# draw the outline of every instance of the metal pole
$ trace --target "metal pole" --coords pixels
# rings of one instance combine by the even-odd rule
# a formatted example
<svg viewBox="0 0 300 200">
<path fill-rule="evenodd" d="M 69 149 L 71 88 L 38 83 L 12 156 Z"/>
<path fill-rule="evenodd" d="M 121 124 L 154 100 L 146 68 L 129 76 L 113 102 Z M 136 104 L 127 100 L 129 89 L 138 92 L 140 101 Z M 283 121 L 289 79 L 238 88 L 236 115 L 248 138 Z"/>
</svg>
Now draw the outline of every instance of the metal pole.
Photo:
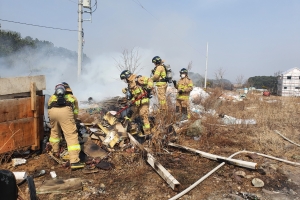
<svg viewBox="0 0 300 200">
<path fill-rule="evenodd" d="M 82 38 L 82 21 L 83 23 L 82 16 L 82 0 L 78 0 L 78 79 L 79 79 L 81 74 L 82 60 L 82 41 L 83 43 Z"/>
<path fill-rule="evenodd" d="M 204 87 L 206 90 L 207 84 L 206 85 L 207 80 L 207 71 L 208 57 L 208 43 L 207 41 L 207 46 L 206 59 L 206 63 L 205 76 L 205 80 Z"/>
</svg>

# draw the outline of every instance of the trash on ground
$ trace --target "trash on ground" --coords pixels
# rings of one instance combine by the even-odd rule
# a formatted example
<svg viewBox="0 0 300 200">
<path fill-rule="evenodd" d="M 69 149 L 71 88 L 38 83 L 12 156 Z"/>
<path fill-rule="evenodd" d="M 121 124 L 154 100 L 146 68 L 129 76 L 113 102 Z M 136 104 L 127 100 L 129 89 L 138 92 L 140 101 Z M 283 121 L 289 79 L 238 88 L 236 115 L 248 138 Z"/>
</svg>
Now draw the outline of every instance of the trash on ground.
<svg viewBox="0 0 300 200">
<path fill-rule="evenodd" d="M 223 119 L 221 119 L 223 123 L 228 125 L 239 124 L 256 124 L 256 120 L 254 119 L 239 119 L 226 115 L 221 115 L 219 116 Z"/>
<path fill-rule="evenodd" d="M 37 194 L 54 193 L 64 193 L 78 190 L 82 190 L 82 182 L 80 178 L 72 178 L 68 179 L 56 179 L 40 181 L 36 181 L 35 184 L 36 188 L 36 192 Z"/>
<path fill-rule="evenodd" d="M 56 172 L 55 171 L 51 171 L 50 174 L 53 179 L 57 177 Z"/>
<path fill-rule="evenodd" d="M 20 158 L 13 158 L 12 161 L 12 165 L 14 166 L 21 165 L 26 163 L 26 159 Z"/>
<path fill-rule="evenodd" d="M 253 186 L 256 187 L 263 187 L 264 186 L 264 182 L 260 179 L 258 178 L 254 178 L 252 181 Z"/>
<path fill-rule="evenodd" d="M 13 172 L 14 176 L 15 176 L 16 180 L 22 180 L 26 179 L 28 174 L 26 173 L 28 172 Z"/>
</svg>

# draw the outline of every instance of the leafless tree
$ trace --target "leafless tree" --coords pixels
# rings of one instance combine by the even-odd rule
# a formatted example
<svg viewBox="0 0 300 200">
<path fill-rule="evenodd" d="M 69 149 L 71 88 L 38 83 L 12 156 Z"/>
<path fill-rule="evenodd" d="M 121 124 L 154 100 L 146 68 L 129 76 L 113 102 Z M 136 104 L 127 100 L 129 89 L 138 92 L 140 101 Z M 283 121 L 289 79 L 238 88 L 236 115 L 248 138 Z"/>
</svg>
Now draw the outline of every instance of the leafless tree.
<svg viewBox="0 0 300 200">
<path fill-rule="evenodd" d="M 274 72 L 274 77 L 278 77 L 279 76 L 282 74 L 282 71 L 276 71 L 278 72 Z"/>
<path fill-rule="evenodd" d="M 116 68 L 117 67 L 120 71 L 126 70 L 128 70 L 132 73 L 136 73 L 142 69 L 140 61 L 141 57 L 139 53 L 139 52 L 138 48 L 135 48 L 134 46 L 134 48 L 130 50 L 126 49 L 123 50 L 120 60 L 115 59 L 115 60 L 117 64 Z"/>
<path fill-rule="evenodd" d="M 215 77 L 220 87 L 223 89 L 223 81 L 222 80 L 225 73 L 225 71 L 222 67 L 218 69 L 215 73 Z"/>
<path fill-rule="evenodd" d="M 242 86 L 244 83 L 244 77 L 241 73 L 241 75 L 238 75 L 236 78 L 236 84 L 239 86 L 237 87 L 242 87 Z"/>
</svg>

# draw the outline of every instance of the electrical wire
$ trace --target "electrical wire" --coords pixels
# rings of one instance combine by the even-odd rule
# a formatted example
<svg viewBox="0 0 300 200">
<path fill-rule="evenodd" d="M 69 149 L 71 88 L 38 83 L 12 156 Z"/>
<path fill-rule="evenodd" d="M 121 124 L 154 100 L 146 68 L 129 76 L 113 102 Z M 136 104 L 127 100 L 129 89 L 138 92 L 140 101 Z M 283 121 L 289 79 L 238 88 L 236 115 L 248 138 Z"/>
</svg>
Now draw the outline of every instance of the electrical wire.
<svg viewBox="0 0 300 200">
<path fill-rule="evenodd" d="M 139 1 L 140 0 L 131 0 L 134 2 L 144 10 L 147 12 L 154 18 L 159 22 L 160 22 L 158 18 L 157 18 L 144 7 Z M 183 41 L 186 45 L 190 47 L 196 51 L 199 51 L 193 47 L 189 44 L 187 42 Z M 202 54 L 201 55 L 205 57 L 207 56 L 203 54 Z"/>
<path fill-rule="evenodd" d="M 96 7 L 92 12 L 92 13 L 96 11 L 97 9 L 97 0 L 95 0 L 95 3 L 93 7 L 92 8 L 96 6 Z"/>
<path fill-rule="evenodd" d="M 13 23 L 21 24 L 26 25 L 39 27 L 44 28 L 54 29 L 58 30 L 69 31 L 74 31 L 78 32 L 78 30 L 67 29 L 54 27 L 45 26 L 32 24 L 20 22 L 8 20 L 2 19 L 0 19 L 0 21 L 3 21 Z"/>
<path fill-rule="evenodd" d="M 77 2 L 71 0 L 67 0 L 69 1 L 77 4 Z"/>
</svg>

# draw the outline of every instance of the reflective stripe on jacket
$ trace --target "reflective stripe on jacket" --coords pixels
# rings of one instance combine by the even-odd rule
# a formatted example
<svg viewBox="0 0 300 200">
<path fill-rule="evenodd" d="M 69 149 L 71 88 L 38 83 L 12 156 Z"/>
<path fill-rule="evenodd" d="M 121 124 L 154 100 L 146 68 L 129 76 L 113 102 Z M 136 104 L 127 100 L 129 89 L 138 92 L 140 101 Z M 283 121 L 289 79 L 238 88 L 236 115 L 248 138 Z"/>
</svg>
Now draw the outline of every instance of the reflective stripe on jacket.
<svg viewBox="0 0 300 200">
<path fill-rule="evenodd" d="M 136 85 L 133 89 L 132 87 L 132 92 L 131 90 L 133 97 L 131 100 L 134 101 L 136 99 L 145 92 L 141 86 Z M 142 99 L 135 101 L 135 105 L 137 106 L 141 106 L 139 105 L 143 104 L 149 103 L 149 98 L 147 98 L 147 96 L 143 97 Z"/>
<path fill-rule="evenodd" d="M 163 86 L 167 84 L 165 80 L 166 76 L 166 71 L 164 66 L 160 65 L 154 68 L 154 74 L 151 78 L 157 87 L 158 86 Z"/>
<path fill-rule="evenodd" d="M 177 84 L 176 87 L 176 88 L 179 92 L 180 90 L 184 93 L 181 94 L 177 93 L 177 99 L 184 100 L 190 99 L 189 98 L 190 93 L 193 89 L 193 83 L 191 79 L 187 77 L 180 79 Z"/>
<path fill-rule="evenodd" d="M 71 103 L 73 109 L 73 113 L 77 115 L 79 111 L 77 98 L 74 95 L 70 94 L 66 94 L 64 97 L 67 102 Z M 56 95 L 52 95 L 49 99 L 48 103 L 48 107 L 50 107 L 52 103 L 57 102 L 57 98 L 58 99 Z"/>
</svg>

